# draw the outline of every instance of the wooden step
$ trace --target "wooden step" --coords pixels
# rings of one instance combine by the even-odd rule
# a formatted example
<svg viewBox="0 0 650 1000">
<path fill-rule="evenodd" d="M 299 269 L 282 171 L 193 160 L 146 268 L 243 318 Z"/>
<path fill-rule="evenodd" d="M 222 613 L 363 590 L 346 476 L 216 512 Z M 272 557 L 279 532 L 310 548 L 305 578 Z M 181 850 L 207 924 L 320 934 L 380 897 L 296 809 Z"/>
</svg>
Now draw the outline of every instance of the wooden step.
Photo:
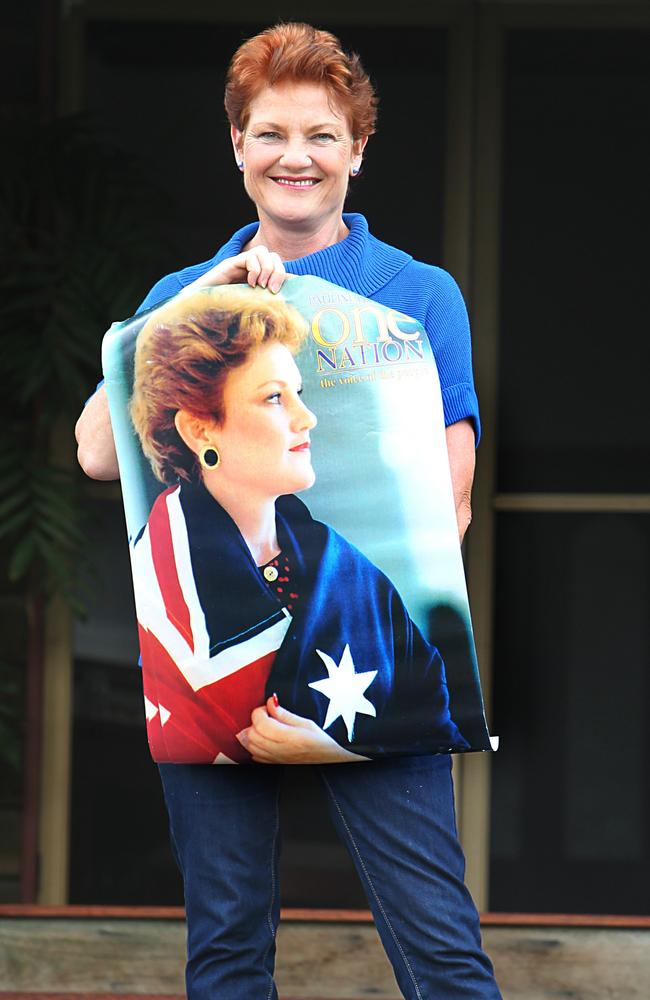
<svg viewBox="0 0 650 1000">
<path fill-rule="evenodd" d="M 54 909 L 0 906 L 0 968 L 1 1000 L 182 1000 L 184 985 L 185 925 L 182 910 L 89 908 L 65 907 Z M 647 1000 L 650 977 L 650 918 L 496 914 L 482 917 L 483 944 L 493 961 L 504 996 L 511 1000 L 552 1000 L 569 997 L 581 1000 L 608 1000 L 618 996 L 631 1000 Z M 368 913 L 285 911 L 278 938 L 277 981 L 282 1000 L 401 1000 L 394 977 Z"/>
<path fill-rule="evenodd" d="M 185 994 L 136 994 L 69 992 L 8 992 L 0 990 L 0 1000 L 186 1000 Z"/>
</svg>

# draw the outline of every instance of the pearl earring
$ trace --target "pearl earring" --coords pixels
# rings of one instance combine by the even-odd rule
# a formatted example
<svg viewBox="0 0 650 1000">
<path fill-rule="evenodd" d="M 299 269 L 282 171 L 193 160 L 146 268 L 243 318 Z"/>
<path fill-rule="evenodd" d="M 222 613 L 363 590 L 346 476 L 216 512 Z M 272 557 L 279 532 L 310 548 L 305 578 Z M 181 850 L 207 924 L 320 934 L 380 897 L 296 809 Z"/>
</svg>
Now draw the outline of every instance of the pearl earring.
<svg viewBox="0 0 650 1000">
<path fill-rule="evenodd" d="M 241 172 L 244 168 L 244 161 L 242 160 L 238 161 L 237 162 L 237 166 Z"/>
<path fill-rule="evenodd" d="M 360 171 L 360 167 L 354 166 L 351 169 L 351 174 L 352 176 L 356 176 L 358 175 Z"/>
</svg>

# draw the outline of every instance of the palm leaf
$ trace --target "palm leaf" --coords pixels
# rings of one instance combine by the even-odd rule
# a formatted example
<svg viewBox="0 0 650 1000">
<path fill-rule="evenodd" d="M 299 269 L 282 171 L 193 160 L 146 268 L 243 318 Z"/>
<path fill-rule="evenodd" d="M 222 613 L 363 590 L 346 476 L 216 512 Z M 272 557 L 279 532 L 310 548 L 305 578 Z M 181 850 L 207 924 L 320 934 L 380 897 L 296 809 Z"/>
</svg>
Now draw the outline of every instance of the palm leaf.
<svg viewBox="0 0 650 1000">
<path fill-rule="evenodd" d="M 0 446 L 0 536 L 7 551 L 7 572 L 13 581 L 40 580 L 43 587 L 60 589 L 72 600 L 76 568 L 82 556 L 86 529 L 78 473 L 66 473 L 47 464 L 50 426 L 64 415 L 71 423 L 98 376 L 101 338 L 113 320 L 127 318 L 162 265 L 161 256 L 168 246 L 157 210 L 161 199 L 132 158 L 107 143 L 92 120 L 77 115 L 46 126 L 23 120 L 5 128 L 3 156 L 0 162 L 0 245 L 10 266 L 0 271 L 0 324 L 9 348 L 0 353 L 0 383 L 3 387 L 3 425 L 10 440 Z"/>
</svg>

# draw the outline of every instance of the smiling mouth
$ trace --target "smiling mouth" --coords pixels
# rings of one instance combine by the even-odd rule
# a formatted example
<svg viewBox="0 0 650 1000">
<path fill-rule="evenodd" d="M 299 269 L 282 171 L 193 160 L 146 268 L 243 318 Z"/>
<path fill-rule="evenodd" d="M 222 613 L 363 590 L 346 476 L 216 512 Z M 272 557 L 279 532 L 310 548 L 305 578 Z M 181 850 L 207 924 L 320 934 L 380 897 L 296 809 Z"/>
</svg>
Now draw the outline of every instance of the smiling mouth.
<svg viewBox="0 0 650 1000">
<path fill-rule="evenodd" d="M 270 179 L 280 186 L 295 188 L 310 188 L 320 183 L 320 179 L 316 178 L 302 178 L 280 177 L 271 177 Z"/>
<path fill-rule="evenodd" d="M 310 450 L 310 443 L 311 442 L 307 441 L 290 449 L 291 452 L 304 452 Z"/>
</svg>

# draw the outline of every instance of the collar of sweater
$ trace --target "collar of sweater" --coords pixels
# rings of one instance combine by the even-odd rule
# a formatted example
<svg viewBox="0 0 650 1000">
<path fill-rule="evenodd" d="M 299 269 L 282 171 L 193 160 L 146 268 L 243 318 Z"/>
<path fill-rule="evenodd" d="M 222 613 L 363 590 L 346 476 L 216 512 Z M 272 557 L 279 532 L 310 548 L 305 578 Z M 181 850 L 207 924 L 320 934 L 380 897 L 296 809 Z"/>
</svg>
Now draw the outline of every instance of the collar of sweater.
<svg viewBox="0 0 650 1000">
<path fill-rule="evenodd" d="M 367 297 L 371 296 L 382 288 L 413 259 L 410 255 L 377 239 L 370 234 L 365 217 L 358 213 L 343 213 L 343 219 L 350 231 L 345 239 L 324 249 L 298 259 L 285 262 L 287 272 L 296 275 L 311 275 L 316 276 Z M 259 226 L 257 222 L 245 226 L 233 234 L 231 238 L 219 251 L 211 263 L 215 264 L 226 258 L 239 254 L 256 233 Z"/>
</svg>

